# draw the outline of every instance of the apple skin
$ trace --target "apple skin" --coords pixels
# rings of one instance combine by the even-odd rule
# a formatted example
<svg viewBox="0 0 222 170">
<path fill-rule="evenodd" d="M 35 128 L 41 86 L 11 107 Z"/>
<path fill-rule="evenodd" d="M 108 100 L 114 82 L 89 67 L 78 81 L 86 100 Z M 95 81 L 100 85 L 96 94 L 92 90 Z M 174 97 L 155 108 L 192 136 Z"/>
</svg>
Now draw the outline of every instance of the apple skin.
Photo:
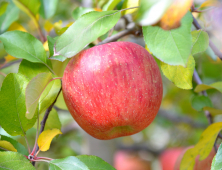
<svg viewBox="0 0 222 170">
<path fill-rule="evenodd" d="M 140 45 L 130 42 L 113 42 L 93 47 L 83 51 L 78 54 L 71 59 L 66 67 L 62 81 L 62 88 L 65 102 L 71 114 L 78 124 L 89 134 L 97 139 L 106 140 L 134 134 L 139 132 L 146 128 L 154 119 L 159 109 L 161 103 L 163 90 L 161 75 L 157 64 L 151 54 Z"/>
<path fill-rule="evenodd" d="M 163 170 L 174 170 L 174 166 L 175 166 L 177 160 L 181 153 L 183 153 L 184 149 L 185 148 L 180 147 L 176 148 L 167 149 L 163 152 L 161 153 L 160 158 L 160 162 L 162 169 Z"/>
<path fill-rule="evenodd" d="M 199 158 L 199 156 L 196 157 L 195 162 L 194 169 L 192 170 L 211 170 L 211 164 L 215 155 L 215 152 L 214 147 L 206 159 L 200 161 Z M 180 164 L 182 159 L 184 155 L 187 150 L 193 147 L 192 145 L 191 147 L 189 147 L 183 150 L 179 156 L 175 164 L 175 165 L 174 169 L 171 170 L 180 170 Z"/>
</svg>

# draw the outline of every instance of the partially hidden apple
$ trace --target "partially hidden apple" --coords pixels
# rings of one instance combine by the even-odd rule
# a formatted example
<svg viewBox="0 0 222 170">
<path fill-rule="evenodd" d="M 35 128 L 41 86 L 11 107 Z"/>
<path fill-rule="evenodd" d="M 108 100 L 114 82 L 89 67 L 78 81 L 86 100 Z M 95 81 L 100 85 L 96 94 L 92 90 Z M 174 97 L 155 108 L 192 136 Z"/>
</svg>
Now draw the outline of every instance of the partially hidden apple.
<svg viewBox="0 0 222 170">
<path fill-rule="evenodd" d="M 62 81 L 62 87 L 64 99 L 69 110 L 76 122 L 89 134 L 97 139 L 106 140 L 123 136 L 131 135 L 140 132 L 150 124 L 154 119 L 159 109 L 161 102 L 163 89 L 161 75 L 157 64 L 151 54 L 140 45 L 130 42 L 113 42 L 93 47 L 82 51 L 71 59 L 66 67 Z"/>
</svg>

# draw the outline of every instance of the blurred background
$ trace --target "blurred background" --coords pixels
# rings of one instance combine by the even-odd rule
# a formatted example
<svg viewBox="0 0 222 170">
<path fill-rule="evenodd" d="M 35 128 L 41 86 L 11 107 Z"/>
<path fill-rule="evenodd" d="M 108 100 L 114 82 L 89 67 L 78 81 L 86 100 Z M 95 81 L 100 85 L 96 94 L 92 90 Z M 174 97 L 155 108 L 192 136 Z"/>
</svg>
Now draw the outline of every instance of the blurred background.
<svg viewBox="0 0 222 170">
<path fill-rule="evenodd" d="M 195 145 L 198 141 L 203 130 L 208 126 L 208 122 L 203 112 L 197 112 L 191 105 L 191 101 L 195 94 L 192 90 L 183 90 L 178 88 L 162 75 L 164 91 L 162 103 L 158 114 L 153 123 L 141 132 L 134 135 L 106 141 L 99 140 L 95 139 L 84 132 L 73 119 L 67 110 L 61 94 L 54 108 L 58 113 L 61 122 L 63 134 L 53 140 L 50 150 L 46 152 L 42 152 L 38 155 L 54 158 L 54 159 L 83 154 L 97 155 L 120 170 L 172 170 L 170 169 L 162 169 L 161 162 L 170 162 L 181 153 L 184 148 Z M 108 0 L 60 0 L 57 9 L 56 13 L 48 22 L 55 24 L 53 29 L 44 33 L 54 37 L 60 35 L 63 28 L 75 22 L 72 12 L 76 7 L 80 6 L 98 9 Z M 208 32 L 210 38 L 219 49 L 222 49 L 222 33 L 221 29 L 222 23 L 222 8 L 219 6 L 208 9 L 203 13 L 193 13 L 198 20 L 204 30 Z M 207 84 L 222 80 L 222 62 L 212 59 L 213 52 L 209 49 L 205 52 L 194 56 L 196 63 L 196 68 L 203 82 Z M 0 41 L 0 88 L 6 74 L 18 72 L 19 62 L 8 67 L 2 69 L 1 65 L 8 61 L 13 62 L 15 59 L 7 57 L 7 53 L 4 50 L 3 45 Z M 34 36 L 38 37 L 38 33 L 29 17 L 24 13 L 19 11 L 19 19 L 15 22 L 23 27 Z M 214 107 L 218 109 L 222 109 L 222 98 L 220 93 L 213 89 L 208 91 L 208 94 L 213 103 Z M 127 16 L 119 21 L 114 30 L 113 34 L 121 30 L 125 29 L 128 23 L 125 21 L 132 22 L 131 16 Z M 135 36 L 129 35 L 120 40 L 135 42 L 145 47 L 142 35 Z M 36 130 L 35 127 L 27 131 L 27 138 L 32 147 L 34 144 Z M 49 23 L 40 17 L 39 21 L 41 26 L 46 29 L 49 29 Z M 38 169 L 47 169 L 47 163 L 38 163 Z M 17 139 L 21 143 L 25 145 L 24 138 L 18 136 L 13 138 Z M 195 0 L 194 3 L 197 8 L 203 2 L 203 0 Z M 213 120 L 217 122 L 222 120 L 222 116 L 216 116 Z M 0 134 L 8 135 L 4 130 L 0 127 Z M 192 86 L 196 86 L 195 81 Z"/>
</svg>

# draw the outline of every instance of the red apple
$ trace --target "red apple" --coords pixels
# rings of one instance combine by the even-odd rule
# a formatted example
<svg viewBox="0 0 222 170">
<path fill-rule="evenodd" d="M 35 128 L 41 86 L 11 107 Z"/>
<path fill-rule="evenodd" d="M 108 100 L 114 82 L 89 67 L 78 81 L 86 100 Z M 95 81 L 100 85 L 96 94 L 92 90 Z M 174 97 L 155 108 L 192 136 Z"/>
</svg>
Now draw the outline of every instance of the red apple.
<svg viewBox="0 0 222 170">
<path fill-rule="evenodd" d="M 105 140 L 134 134 L 140 132 L 150 124 L 154 119 L 159 109 L 161 103 L 163 90 L 161 76 L 159 69 L 153 57 L 142 46 L 129 42 L 112 42 L 85 50 L 81 52 L 70 60 L 64 72 L 62 84 L 63 93 L 66 104 L 73 117 L 80 126 L 88 133 L 95 138 Z"/>
<path fill-rule="evenodd" d="M 184 150 L 184 148 L 170 148 L 172 149 L 168 149 L 161 153 L 160 158 L 160 162 L 162 169 L 163 170 L 174 170 L 174 167 L 179 156 Z"/>
</svg>

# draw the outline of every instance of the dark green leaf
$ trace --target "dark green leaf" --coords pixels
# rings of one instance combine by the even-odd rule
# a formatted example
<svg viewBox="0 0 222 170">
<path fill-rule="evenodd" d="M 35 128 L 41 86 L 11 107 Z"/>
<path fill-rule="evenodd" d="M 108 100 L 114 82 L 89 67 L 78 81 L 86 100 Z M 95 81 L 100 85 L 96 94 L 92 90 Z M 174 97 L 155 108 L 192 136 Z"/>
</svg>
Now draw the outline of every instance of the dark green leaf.
<svg viewBox="0 0 222 170">
<path fill-rule="evenodd" d="M 52 17 L 55 13 L 57 8 L 58 2 L 58 0 L 40 0 L 41 2 L 40 10 L 40 14 L 43 18 L 48 19 Z"/>
<path fill-rule="evenodd" d="M 45 64 L 44 65 L 50 70 L 51 70 L 51 63 L 49 59 L 47 58 L 46 53 L 41 42 L 33 36 L 30 34 L 25 32 L 19 31 L 10 31 L 0 35 L 0 40 L 3 42 L 6 52 L 13 56 L 17 58 L 22 58 L 32 62 Z"/>
<path fill-rule="evenodd" d="M 18 19 L 19 15 L 19 9 L 12 3 L 10 3 L 7 8 L 6 12 L 2 15 L 0 17 L 0 34 L 1 34 L 7 30 L 12 23 Z"/>
<path fill-rule="evenodd" d="M 79 155 L 81 156 L 77 156 L 77 158 L 88 166 L 89 170 L 114 170 L 116 169 L 109 164 L 100 158 L 96 156 L 90 155 Z"/>
<path fill-rule="evenodd" d="M 36 120 L 36 115 L 31 119 L 27 119 L 25 115 L 26 114 L 25 97 L 25 92 L 28 81 L 26 77 L 21 74 L 9 73 L 4 80 L 0 93 L 0 115 L 1 119 L 0 120 L 0 124 L 4 130 L 8 133 L 13 136 L 20 135 L 24 135 L 25 132 L 33 126 Z"/>
<path fill-rule="evenodd" d="M 33 165 L 29 162 L 29 160 L 22 155 L 16 152 L 0 152 L 0 170 L 36 170 Z"/>
<path fill-rule="evenodd" d="M 55 44 L 54 51 L 54 56 L 61 55 L 65 57 L 70 58 L 75 55 L 79 52 L 91 42 L 95 40 L 100 36 L 104 34 L 110 30 L 117 22 L 120 18 L 121 15 L 119 11 L 105 11 L 101 12 L 93 11 L 86 14 L 85 14 L 81 17 L 68 28 L 66 32 L 61 35 L 57 40 Z"/>
<path fill-rule="evenodd" d="M 165 63 L 169 64 L 170 65 L 181 65 L 185 67 L 186 65 L 191 52 L 192 43 L 191 28 L 192 20 L 193 22 L 192 16 L 190 12 L 188 12 L 184 17 L 182 20 L 181 25 L 179 28 L 167 31 L 160 28 L 161 27 L 155 26 L 149 26 L 143 27 L 143 32 L 145 41 L 150 51 L 159 59 Z"/>
<path fill-rule="evenodd" d="M 17 152 L 22 153 L 20 154 L 24 155 L 28 156 L 29 154 L 26 148 L 21 144 L 15 140 L 9 137 L 2 135 L 0 135 L 0 139 L 3 140 L 10 142 L 15 148 L 16 150 L 17 148 Z M 1 152 L 1 148 L 0 150 Z"/>
<path fill-rule="evenodd" d="M 72 13 L 72 17 L 76 20 L 82 16 L 84 14 L 95 10 L 93 8 L 89 8 L 81 7 L 82 6 L 75 8 L 73 12 Z"/>
<path fill-rule="evenodd" d="M 202 111 L 203 108 L 207 106 L 209 107 L 213 107 L 211 100 L 210 101 L 209 97 L 205 96 L 194 96 L 192 99 L 191 103 L 193 108 L 198 111 Z"/>
<path fill-rule="evenodd" d="M 73 156 L 69 156 L 69 157 L 62 159 L 57 159 L 50 161 L 49 169 L 52 170 L 90 170 L 86 165 L 77 158 Z"/>
</svg>

